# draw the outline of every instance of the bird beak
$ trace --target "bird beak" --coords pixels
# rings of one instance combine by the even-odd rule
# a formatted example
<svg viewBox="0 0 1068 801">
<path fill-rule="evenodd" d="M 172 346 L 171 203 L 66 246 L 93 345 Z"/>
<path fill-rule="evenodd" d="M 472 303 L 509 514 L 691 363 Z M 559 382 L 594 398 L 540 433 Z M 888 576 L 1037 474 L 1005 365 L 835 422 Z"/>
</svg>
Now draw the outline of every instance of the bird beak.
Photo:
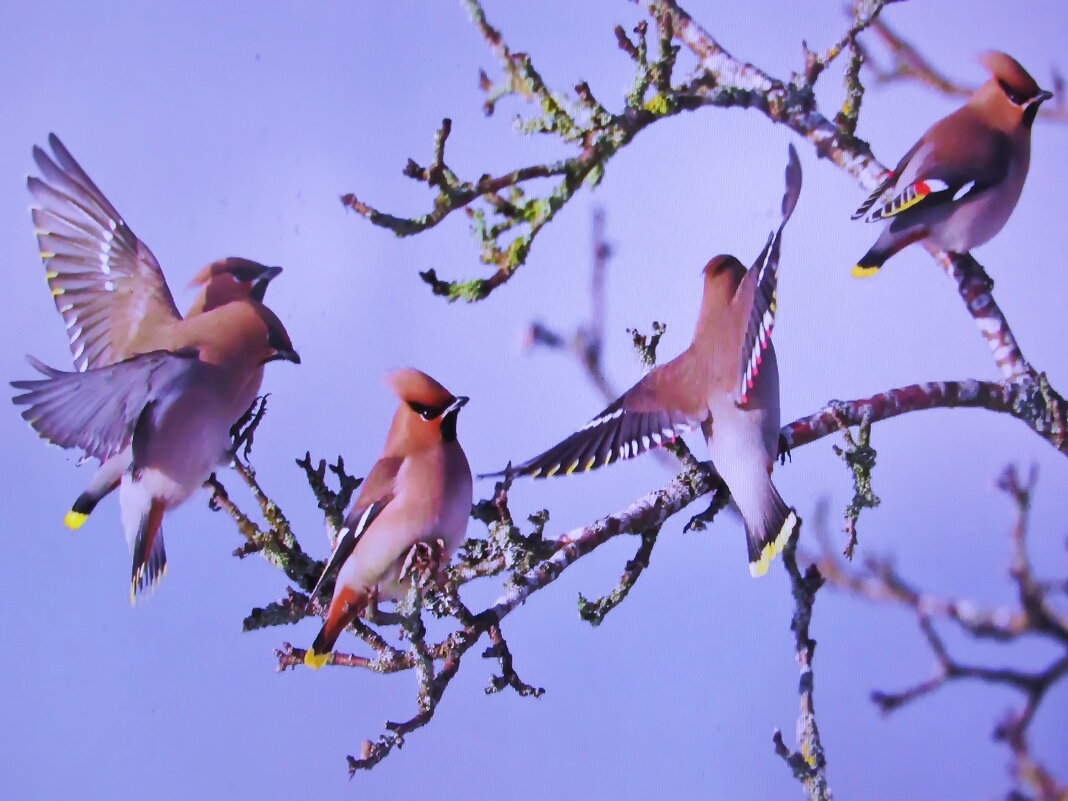
<svg viewBox="0 0 1068 801">
<path fill-rule="evenodd" d="M 277 266 L 265 267 L 259 278 L 254 282 L 250 295 L 253 299 L 259 302 L 263 302 L 267 286 L 274 278 L 282 272 L 282 268 Z"/>
<path fill-rule="evenodd" d="M 290 349 L 280 350 L 273 355 L 264 360 L 263 364 L 274 361 L 282 360 L 289 361 L 296 364 L 301 364 L 301 359 L 298 353 L 294 350 Z"/>
<path fill-rule="evenodd" d="M 1040 90 L 1035 96 L 1031 103 L 1038 104 L 1050 99 L 1054 97 L 1053 92 L 1046 90 Z"/>
<path fill-rule="evenodd" d="M 446 410 L 443 416 L 459 410 L 461 408 L 468 403 L 470 397 L 464 396 L 456 396 L 454 400 Z"/>
</svg>

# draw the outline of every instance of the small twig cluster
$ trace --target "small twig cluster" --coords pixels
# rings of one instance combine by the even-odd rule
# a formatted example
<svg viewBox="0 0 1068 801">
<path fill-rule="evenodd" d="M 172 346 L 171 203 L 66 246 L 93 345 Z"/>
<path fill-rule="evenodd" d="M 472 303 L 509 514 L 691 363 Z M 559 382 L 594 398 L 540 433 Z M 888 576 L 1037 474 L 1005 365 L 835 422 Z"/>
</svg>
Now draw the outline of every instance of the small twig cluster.
<svg viewBox="0 0 1068 801">
<path fill-rule="evenodd" d="M 854 492 L 853 498 L 846 508 L 844 530 L 848 536 L 848 540 L 843 555 L 852 560 L 858 542 L 856 526 L 861 510 L 865 508 L 873 508 L 879 505 L 880 499 L 873 493 L 871 473 L 875 465 L 877 453 L 870 444 L 871 430 L 871 416 L 865 415 L 861 422 L 857 437 L 854 438 L 847 425 L 840 419 L 836 420 L 842 428 L 845 447 L 835 445 L 831 448 L 849 467 L 852 473 Z"/>
<path fill-rule="evenodd" d="M 875 603 L 898 605 L 911 611 L 934 657 L 936 669 L 930 677 L 898 692 L 872 692 L 872 700 L 887 714 L 959 680 L 979 681 L 1012 689 L 1023 695 L 1023 707 L 1008 712 L 994 729 L 994 739 L 1006 743 L 1012 754 L 1012 773 L 1019 787 L 1018 798 L 1031 797 L 1045 801 L 1063 801 L 1068 795 L 1068 786 L 1061 783 L 1031 754 L 1027 731 L 1038 709 L 1054 685 L 1068 678 L 1068 618 L 1056 608 L 1068 595 L 1068 582 L 1044 582 L 1037 577 L 1026 550 L 1027 517 L 1037 475 L 1033 468 L 1024 482 L 1012 466 L 1003 472 L 997 486 L 1009 496 L 1017 511 L 1011 537 L 1013 549 L 1008 573 L 1016 589 L 1017 607 L 982 609 L 969 600 L 941 598 L 914 588 L 887 559 L 867 558 L 861 568 L 845 565 L 828 549 L 811 569 L 818 569 L 831 587 Z M 998 643 L 1008 647 L 1026 636 L 1041 638 L 1053 645 L 1056 654 L 1043 669 L 1032 672 L 1009 667 L 993 667 L 965 662 L 952 655 L 938 627 L 949 624 L 973 639 Z M 1032 796 L 1023 795 L 1025 786 Z"/>
</svg>

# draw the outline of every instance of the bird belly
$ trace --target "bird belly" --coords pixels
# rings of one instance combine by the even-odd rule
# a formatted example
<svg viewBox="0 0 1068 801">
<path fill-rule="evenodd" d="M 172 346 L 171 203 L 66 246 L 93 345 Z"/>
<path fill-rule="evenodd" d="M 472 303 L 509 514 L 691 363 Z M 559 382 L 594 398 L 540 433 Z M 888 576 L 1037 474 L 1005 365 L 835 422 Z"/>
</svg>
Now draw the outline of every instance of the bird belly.
<svg viewBox="0 0 1068 801">
<path fill-rule="evenodd" d="M 740 460 L 757 460 L 765 468 L 772 463 L 777 452 L 779 424 L 777 409 L 757 407 L 753 408 L 738 407 L 731 399 L 724 403 L 712 404 L 710 435 L 707 440 L 710 457 L 720 473 L 729 484 L 727 473 L 731 473 L 730 464 Z"/>
<path fill-rule="evenodd" d="M 244 398 L 213 385 L 206 385 L 190 389 L 158 416 L 142 439 L 134 442 L 134 467 L 142 481 L 151 480 L 155 489 L 154 496 L 164 501 L 167 508 L 173 508 L 188 498 L 229 454 L 231 443 L 230 428 L 248 407 Z"/>
<path fill-rule="evenodd" d="M 376 586 L 378 600 L 397 600 L 404 597 L 411 586 L 410 580 L 400 575 L 411 548 L 420 542 L 432 545 L 439 540 L 445 545 L 442 556 L 443 567 L 464 540 L 471 507 L 471 493 L 469 488 L 467 493 L 457 492 L 447 495 L 454 500 L 445 504 L 438 515 L 423 526 L 414 528 L 388 505 L 356 545 L 352 554 L 342 567 L 338 580 L 347 586 L 369 590 Z"/>
<path fill-rule="evenodd" d="M 339 572 L 338 583 L 362 591 L 370 591 L 375 588 L 379 600 L 396 600 L 402 598 L 411 584 L 400 582 L 400 571 L 411 548 L 419 541 L 432 541 L 427 532 L 412 529 L 399 520 L 382 519 L 389 510 L 388 506 L 356 545 L 352 554 L 346 561 Z"/>
</svg>

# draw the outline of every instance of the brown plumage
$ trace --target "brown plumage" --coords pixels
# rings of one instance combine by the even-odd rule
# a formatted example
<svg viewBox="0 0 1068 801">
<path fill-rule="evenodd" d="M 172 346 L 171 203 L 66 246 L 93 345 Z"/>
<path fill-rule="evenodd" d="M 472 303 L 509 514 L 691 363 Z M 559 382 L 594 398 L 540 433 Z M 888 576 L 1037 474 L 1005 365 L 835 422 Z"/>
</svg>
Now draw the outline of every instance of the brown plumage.
<svg viewBox="0 0 1068 801">
<path fill-rule="evenodd" d="M 911 243 L 926 240 L 943 250 L 961 254 L 988 241 L 1002 229 L 1018 202 L 1029 168 L 1032 125 L 1041 103 L 1053 95 L 1039 86 L 1020 64 L 1004 53 L 990 52 L 980 59 L 992 77 L 974 93 L 966 104 L 931 127 L 852 216 L 869 222 L 886 221 L 880 237 L 854 268 L 854 275 L 861 277 L 874 274 L 887 259 Z"/>
<path fill-rule="evenodd" d="M 261 303 L 266 285 L 281 269 L 235 258 L 216 261 L 196 276 L 203 289 L 185 318 L 178 313 L 158 262 L 54 134 L 49 139 L 53 156 L 36 147 L 33 155 L 43 177 L 30 177 L 27 184 L 36 202 L 31 211 L 55 304 L 66 324 L 76 372 L 65 373 L 31 361 L 46 378 L 12 383 L 23 391 L 13 401 L 27 407 L 22 414 L 42 436 L 64 447 L 79 448 L 102 465 L 65 520 L 73 528 L 79 527 L 101 498 L 119 486 L 123 525 L 133 553 L 132 594 L 157 582 L 167 563 L 160 530 L 164 512 L 182 503 L 229 454 L 230 429 L 249 407 L 259 390 L 265 363 L 278 358 L 300 362 L 283 324 Z"/>
<path fill-rule="evenodd" d="M 472 479 L 468 461 L 456 438 L 457 414 L 468 399 L 454 396 L 433 378 L 415 369 L 394 371 L 387 379 L 401 402 L 395 414 L 381 455 L 367 476 L 337 538 L 335 548 L 311 597 L 318 597 L 320 586 L 338 571 L 324 625 L 305 655 L 305 663 L 316 668 L 323 666 L 343 629 L 363 610 L 372 592 L 377 600 L 396 600 L 410 588 L 410 579 L 402 571 L 415 546 L 440 546 L 439 565 L 444 565 L 464 538 L 472 500 Z"/>
<path fill-rule="evenodd" d="M 791 146 L 782 209 L 782 221 L 751 268 L 747 269 L 731 255 L 715 256 L 704 268 L 702 301 L 692 343 L 681 355 L 652 371 L 577 432 L 549 450 L 505 472 L 538 478 L 598 468 L 618 459 L 627 459 L 674 440 L 680 433 L 701 426 L 714 464 L 745 520 L 751 573 L 761 576 L 795 527 L 797 516 L 782 500 L 769 477 L 778 452 L 779 420 L 778 372 L 771 337 L 777 303 L 777 279 L 782 231 L 797 202 L 801 184 L 800 164 Z"/>
</svg>

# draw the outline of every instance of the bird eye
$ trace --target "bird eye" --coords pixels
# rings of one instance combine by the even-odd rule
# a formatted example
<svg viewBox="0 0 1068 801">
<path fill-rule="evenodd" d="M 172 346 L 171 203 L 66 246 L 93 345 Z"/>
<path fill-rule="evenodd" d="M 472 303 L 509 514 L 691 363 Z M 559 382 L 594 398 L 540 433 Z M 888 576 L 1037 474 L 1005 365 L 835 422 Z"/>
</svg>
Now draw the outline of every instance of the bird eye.
<svg viewBox="0 0 1068 801">
<path fill-rule="evenodd" d="M 423 419 L 427 421 L 433 420 L 440 415 L 442 410 L 438 409 L 414 402 L 409 402 L 408 404 L 411 409 Z"/>
<path fill-rule="evenodd" d="M 1007 83 L 1003 80 L 998 81 L 1000 87 L 1004 93 L 1012 103 L 1018 106 L 1024 106 L 1030 100 L 1030 96 L 1015 90 Z"/>
<path fill-rule="evenodd" d="M 262 270 L 245 267 L 232 270 L 231 275 L 239 282 L 253 282 L 259 277 L 262 272 Z"/>
</svg>

